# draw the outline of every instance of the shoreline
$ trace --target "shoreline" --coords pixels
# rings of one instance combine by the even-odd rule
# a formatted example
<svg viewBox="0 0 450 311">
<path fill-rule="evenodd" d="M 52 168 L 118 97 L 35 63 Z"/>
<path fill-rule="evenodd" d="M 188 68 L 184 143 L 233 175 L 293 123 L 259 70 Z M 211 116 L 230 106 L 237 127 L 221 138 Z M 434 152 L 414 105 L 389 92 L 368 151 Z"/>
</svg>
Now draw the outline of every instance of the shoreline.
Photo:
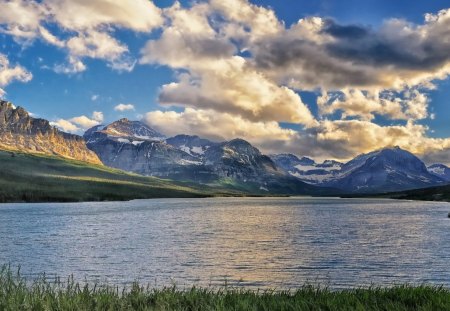
<svg viewBox="0 0 450 311">
<path fill-rule="evenodd" d="M 360 287 L 338 290 L 332 290 L 327 287 L 304 285 L 294 290 L 255 290 L 225 286 L 221 288 L 195 287 L 178 288 L 174 285 L 169 287 L 157 288 L 135 282 L 129 287 L 110 286 L 97 283 L 77 283 L 71 276 L 64 283 L 60 278 L 50 281 L 43 276 L 37 278 L 31 281 L 20 276 L 20 271 L 12 272 L 9 266 L 4 266 L 0 272 L 0 309 L 15 310 L 420 310 L 450 310 L 450 288 L 436 285 L 415 285 L 374 286 L 366 288 Z"/>
</svg>

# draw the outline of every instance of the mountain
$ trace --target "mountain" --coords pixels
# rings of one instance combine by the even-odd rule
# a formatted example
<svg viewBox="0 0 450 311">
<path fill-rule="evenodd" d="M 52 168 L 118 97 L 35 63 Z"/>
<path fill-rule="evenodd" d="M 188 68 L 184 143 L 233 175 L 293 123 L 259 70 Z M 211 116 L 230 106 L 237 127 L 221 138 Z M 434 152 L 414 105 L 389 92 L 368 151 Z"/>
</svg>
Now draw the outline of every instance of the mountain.
<svg viewBox="0 0 450 311">
<path fill-rule="evenodd" d="M 105 126 L 97 126 L 90 129 L 84 134 L 87 146 L 91 150 L 95 152 L 103 163 L 108 166 L 139 174 L 148 176 L 169 177 L 180 177 L 188 174 L 192 171 L 196 171 L 197 166 L 201 164 L 198 158 L 178 149 L 164 141 L 164 136 L 141 122 L 125 119 L 121 119 Z"/>
<path fill-rule="evenodd" d="M 224 142 L 213 146 L 207 149 L 204 154 L 204 165 L 211 167 L 214 172 L 220 177 L 227 177 L 244 181 L 250 180 L 255 181 L 264 182 L 264 176 L 271 175 L 280 174 L 276 166 L 270 158 L 262 154 L 259 150 L 243 139 L 235 139 L 230 141 Z"/>
<path fill-rule="evenodd" d="M 138 121 L 131 121 L 126 118 L 123 118 L 110 124 L 105 126 L 103 125 L 99 125 L 95 126 L 87 131 L 84 136 L 86 137 L 95 138 L 97 136 L 102 139 L 105 135 L 109 138 L 122 142 L 130 142 L 136 144 L 138 144 L 143 141 L 160 141 L 164 139 L 164 135 Z"/>
<path fill-rule="evenodd" d="M 387 148 L 360 155 L 343 165 L 339 173 L 336 174 L 334 179 L 321 184 L 325 186 L 338 188 L 348 192 L 370 193 L 400 191 L 404 190 L 428 187 L 435 185 L 444 184 L 445 180 L 430 173 L 422 161 L 411 153 L 398 147 Z"/>
<path fill-rule="evenodd" d="M 427 167 L 427 168 L 430 173 L 441 178 L 445 179 L 446 181 L 450 181 L 450 168 L 442 164 L 434 164 Z"/>
<path fill-rule="evenodd" d="M 280 154 L 276 155 L 270 155 L 271 159 L 281 168 L 291 175 L 309 184 L 318 185 L 334 179 L 336 175 L 340 170 L 343 164 L 339 162 L 331 160 L 327 160 L 322 163 L 317 163 L 312 159 L 305 157 L 299 158 L 292 154 Z"/>
<path fill-rule="evenodd" d="M 52 126 L 47 120 L 31 117 L 27 111 L 20 107 L 16 107 L 10 102 L 0 100 L 0 149 L 6 150 L 30 152 L 51 155 L 55 155 L 67 158 L 79 160 L 92 163 L 100 164 L 101 162 L 94 152 L 90 151 L 86 146 L 83 138 L 77 135 L 70 134 L 63 132 Z"/>
<path fill-rule="evenodd" d="M 166 139 L 166 143 L 187 153 L 194 156 L 201 157 L 203 156 L 206 150 L 212 146 L 216 146 L 218 143 L 205 139 L 198 137 L 200 136 L 194 136 L 181 134 L 176 136 Z"/>
<path fill-rule="evenodd" d="M 217 143 L 197 136 L 179 135 L 165 139 L 162 135 L 141 122 L 122 119 L 105 126 L 99 126 L 89 129 L 84 135 L 88 148 L 94 151 L 105 165 L 147 176 L 154 176 L 181 181 L 188 181 L 222 187 L 223 186 L 254 193 L 304 194 L 322 190 L 304 183 L 286 173 L 277 167 L 274 162 L 245 140 L 239 139 Z M 132 135 L 133 131 L 127 130 L 131 127 L 138 127 L 153 135 Z"/>
<path fill-rule="evenodd" d="M 398 147 L 387 148 L 360 155 L 345 164 L 336 161 L 328 160 L 318 164 L 313 160 L 305 157 L 299 158 L 291 154 L 286 154 L 272 155 L 271 157 L 277 165 L 293 176 L 305 182 L 315 185 L 336 188 L 348 193 L 370 193 L 396 191 L 428 187 L 432 186 L 445 184 L 450 176 L 450 170 L 442 165 L 434 165 L 427 168 L 421 160 L 409 152 Z"/>
</svg>

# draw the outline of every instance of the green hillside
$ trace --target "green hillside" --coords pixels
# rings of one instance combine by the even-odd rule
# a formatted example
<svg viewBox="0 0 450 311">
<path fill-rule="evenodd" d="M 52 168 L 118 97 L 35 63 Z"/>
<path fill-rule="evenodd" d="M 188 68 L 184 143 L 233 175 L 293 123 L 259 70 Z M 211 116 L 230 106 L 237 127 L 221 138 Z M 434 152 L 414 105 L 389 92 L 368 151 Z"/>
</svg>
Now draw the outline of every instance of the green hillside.
<svg viewBox="0 0 450 311">
<path fill-rule="evenodd" d="M 145 177 L 102 166 L 52 156 L 0 151 L 0 202 L 65 202 L 88 201 L 123 200 L 153 198 L 188 197 L 201 197 L 210 195 L 205 190 L 195 189 L 189 184 L 178 183 L 151 177 Z"/>
</svg>

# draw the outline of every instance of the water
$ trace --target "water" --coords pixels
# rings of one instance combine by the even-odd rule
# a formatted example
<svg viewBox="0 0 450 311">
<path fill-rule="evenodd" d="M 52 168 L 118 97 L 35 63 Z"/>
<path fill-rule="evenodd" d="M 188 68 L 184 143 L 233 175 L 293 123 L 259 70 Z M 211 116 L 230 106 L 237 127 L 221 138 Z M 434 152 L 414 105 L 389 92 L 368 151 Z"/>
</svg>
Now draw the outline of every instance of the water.
<svg viewBox="0 0 450 311">
<path fill-rule="evenodd" d="M 193 285 L 214 286 L 232 285 L 253 288 L 295 288 L 307 283 L 340 288 L 371 285 L 391 285 L 401 283 L 429 283 L 450 286 L 450 221 L 447 217 L 450 205 L 445 203 L 323 198 L 215 198 L 211 199 L 178 199 L 140 200 L 127 202 L 39 204 L 0 204 L 0 263 L 10 263 L 14 266 L 20 265 L 23 274 L 31 279 L 42 273 L 66 277 L 72 274 L 79 281 L 97 281 L 111 284 L 128 285 L 135 280 L 157 286 L 176 284 L 181 287 Z"/>
</svg>

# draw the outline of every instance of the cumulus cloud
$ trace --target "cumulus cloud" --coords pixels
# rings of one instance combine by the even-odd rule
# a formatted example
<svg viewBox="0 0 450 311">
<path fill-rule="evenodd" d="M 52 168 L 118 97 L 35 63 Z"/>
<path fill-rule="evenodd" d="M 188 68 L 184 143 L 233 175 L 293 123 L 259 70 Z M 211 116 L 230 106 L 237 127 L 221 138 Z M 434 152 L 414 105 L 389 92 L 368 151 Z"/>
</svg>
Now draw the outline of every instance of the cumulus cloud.
<svg viewBox="0 0 450 311">
<path fill-rule="evenodd" d="M 74 74 L 85 71 L 86 67 L 84 63 L 79 59 L 71 56 L 69 56 L 68 59 L 67 63 L 61 64 L 56 64 L 53 69 L 57 73 L 70 74 Z"/>
<path fill-rule="evenodd" d="M 80 131 L 80 128 L 78 127 L 73 123 L 67 120 L 63 119 L 57 119 L 56 121 L 50 122 L 50 125 L 54 126 L 61 130 L 65 132 L 74 133 L 76 133 Z"/>
<path fill-rule="evenodd" d="M 44 0 L 45 5 L 48 7 L 50 14 L 54 15 L 54 20 L 66 29 L 90 29 L 105 25 L 117 26 L 141 32 L 147 32 L 161 25 L 163 21 L 159 8 L 154 5 L 152 1 L 142 0 L 134 0 L 130 1 L 118 0 L 98 0 L 94 1 L 76 0 Z"/>
<path fill-rule="evenodd" d="M 32 79 L 32 74 L 20 65 L 11 65 L 8 58 L 3 54 L 0 53 L 0 97 L 6 93 L 3 88 L 9 84 L 14 81 L 27 82 Z"/>
<path fill-rule="evenodd" d="M 410 151 L 424 158 L 427 162 L 431 163 L 439 159 L 445 159 L 444 155 L 450 153 L 450 139 L 446 138 L 430 138 L 427 134 L 429 129 L 425 126 L 413 123 L 412 121 L 408 122 L 404 125 L 392 125 L 382 126 L 369 121 L 357 120 L 323 120 L 319 127 L 312 128 L 305 131 L 299 132 L 288 140 L 284 141 L 270 141 L 262 142 L 261 147 L 268 152 L 272 152 L 279 153 L 279 149 L 296 154 L 310 156 L 319 160 L 332 159 L 337 159 L 343 161 L 348 160 L 359 154 L 387 147 L 397 146 Z M 450 156 L 446 158 L 450 160 Z"/>
<path fill-rule="evenodd" d="M 112 69 L 120 71 L 131 71 L 134 67 L 136 61 L 130 54 L 127 46 L 113 37 L 114 31 L 119 28 L 131 30 L 137 32 L 149 32 L 163 24 L 163 18 L 161 14 L 161 10 L 150 1 L 142 0 L 98 0 L 94 1 L 76 0 L 46 0 L 42 1 L 8 0 L 0 0 L 0 32 L 11 35 L 19 42 L 27 43 L 39 38 L 45 42 L 67 51 L 67 64 L 56 64 L 53 69 L 58 73 L 73 74 L 87 69 L 82 60 L 86 57 L 105 60 Z M 51 26 L 56 26 L 58 35 L 50 32 Z"/>
<path fill-rule="evenodd" d="M 68 119 L 57 119 L 56 121 L 50 122 L 51 125 L 56 127 L 62 130 L 62 131 L 79 134 L 88 129 L 103 122 L 104 117 L 103 113 L 95 110 L 90 118 L 84 115 L 79 116 Z"/>
<path fill-rule="evenodd" d="M 289 88 L 277 84 L 250 66 L 247 59 L 236 54 L 238 49 L 222 31 L 220 25 L 215 25 L 210 22 L 210 15 L 220 11 L 224 12 L 224 18 L 230 17 L 230 21 L 256 16 L 260 13 L 266 15 L 266 10 L 250 4 L 245 1 L 237 1 L 243 5 L 241 14 L 236 11 L 233 6 L 223 5 L 214 2 L 210 5 L 206 4 L 199 4 L 187 9 L 182 7 L 177 3 L 165 11 L 166 15 L 170 20 L 170 25 L 165 28 L 160 39 L 151 40 L 142 51 L 141 63 L 156 63 L 188 71 L 178 76 L 178 81 L 163 86 L 158 100 L 162 105 L 192 107 L 203 109 L 210 109 L 220 112 L 231 113 L 253 121 L 268 121 L 295 122 L 310 126 L 315 125 L 315 120 L 307 106 L 303 103 L 299 95 Z M 267 27 L 262 27 L 264 23 L 253 20 L 254 28 L 261 27 L 259 31 L 263 33 Z M 267 19 L 275 18 L 272 12 Z M 243 23 L 240 27 L 244 27 L 247 23 Z"/>
<path fill-rule="evenodd" d="M 134 105 L 130 104 L 121 104 L 123 103 L 116 105 L 114 108 L 115 111 L 120 111 L 120 112 L 132 110 L 136 110 L 135 109 Z"/>
<path fill-rule="evenodd" d="M 94 111 L 92 114 L 92 119 L 100 123 L 103 122 L 104 118 L 103 112 L 98 111 Z"/>
<path fill-rule="evenodd" d="M 26 41 L 34 39 L 39 33 L 40 23 L 45 13 L 45 9 L 39 3 L 31 1 L 21 0 L 17 0 L 15 1 L 0 1 L 0 19 L 0 32 L 11 35 L 19 41 Z"/>
<path fill-rule="evenodd" d="M 253 122 L 239 116 L 227 113 L 218 113 L 213 110 L 186 108 L 184 112 L 166 111 L 153 111 L 146 114 L 144 120 L 148 125 L 157 129 L 167 135 L 175 135 L 181 133 L 190 133 L 218 141 L 228 140 L 238 137 L 243 137 L 247 139 L 251 142 L 259 145 L 262 141 L 288 141 L 297 134 L 294 130 L 280 128 L 278 122 L 272 121 L 267 122 L 261 121 L 257 122 Z"/>
<path fill-rule="evenodd" d="M 357 25 L 342 25 L 333 20 L 320 17 L 306 17 L 287 27 L 276 16 L 272 10 L 255 5 L 243 0 L 222 1 L 210 0 L 186 8 L 177 3 L 163 12 L 169 22 L 160 37 L 149 41 L 142 51 L 141 63 L 165 65 L 177 71 L 176 81 L 162 86 L 158 98 L 160 105 L 184 107 L 183 112 L 167 111 L 154 111 L 147 114 L 145 120 L 150 124 L 170 134 L 177 132 L 195 133 L 214 139 L 228 139 L 234 136 L 246 138 L 268 152 L 288 151 L 302 155 L 346 160 L 360 153 L 383 147 L 397 145 L 420 154 L 437 154 L 449 147 L 447 139 L 429 138 L 427 128 L 416 121 L 434 117 L 429 112 L 429 99 L 426 91 L 434 88 L 433 81 L 447 78 L 450 72 L 449 35 L 450 9 L 427 15 L 423 24 L 414 24 L 398 19 L 386 20 L 380 28 L 373 28 Z M 320 94 L 317 100 L 319 119 L 315 119 L 296 91 L 314 91 Z M 296 123 L 304 126 L 303 130 L 295 131 L 282 128 L 281 122 Z M 376 116 L 382 116 L 388 120 L 396 120 L 396 125 L 376 124 Z"/>
<path fill-rule="evenodd" d="M 378 30 L 357 25 L 342 25 L 332 20 L 315 17 L 302 19 L 296 24 L 274 36 L 263 37 L 250 48 L 254 56 L 254 64 L 259 68 L 277 80 L 286 82 L 293 87 L 301 89 L 315 89 L 319 87 L 329 90 L 338 90 L 344 88 L 389 89 L 401 90 L 406 86 L 428 85 L 432 80 L 446 78 L 450 72 L 450 55 L 446 52 L 449 48 L 450 8 L 435 15 L 428 14 L 423 24 L 413 24 L 403 20 L 395 19 L 387 20 Z"/>
<path fill-rule="evenodd" d="M 376 115 L 386 116 L 391 119 L 402 120 L 413 120 L 424 119 L 428 117 L 428 97 L 416 89 L 402 92 L 388 92 L 390 91 L 380 92 L 363 91 L 356 89 L 344 89 L 340 91 L 331 93 L 325 92 L 318 98 L 317 103 L 322 115 L 330 115 L 338 111 L 342 112 L 342 118 L 355 117 L 365 120 L 370 120 L 374 119 Z"/>
</svg>

